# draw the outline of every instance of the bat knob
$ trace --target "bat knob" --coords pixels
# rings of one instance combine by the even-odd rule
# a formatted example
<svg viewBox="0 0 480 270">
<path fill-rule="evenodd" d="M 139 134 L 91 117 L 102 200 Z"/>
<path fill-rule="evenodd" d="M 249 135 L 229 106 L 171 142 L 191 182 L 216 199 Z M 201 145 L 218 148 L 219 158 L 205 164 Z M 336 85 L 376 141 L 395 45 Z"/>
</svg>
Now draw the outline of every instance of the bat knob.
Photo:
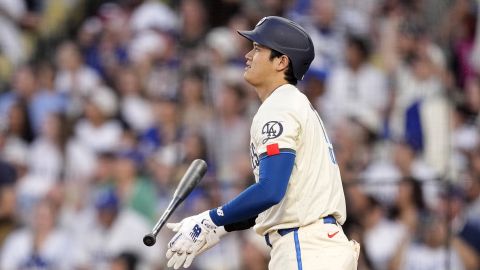
<svg viewBox="0 0 480 270">
<path fill-rule="evenodd" d="M 156 242 L 156 237 L 151 233 L 146 235 L 145 235 L 143 239 L 143 243 L 147 246 L 153 246 Z"/>
</svg>

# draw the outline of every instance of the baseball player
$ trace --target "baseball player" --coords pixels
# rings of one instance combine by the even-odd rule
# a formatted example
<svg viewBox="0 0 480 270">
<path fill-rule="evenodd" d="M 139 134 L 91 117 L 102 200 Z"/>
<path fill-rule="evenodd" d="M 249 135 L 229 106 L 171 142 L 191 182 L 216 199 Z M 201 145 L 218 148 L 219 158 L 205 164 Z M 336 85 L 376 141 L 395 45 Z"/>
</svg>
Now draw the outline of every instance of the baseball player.
<svg viewBox="0 0 480 270">
<path fill-rule="evenodd" d="M 270 270 L 301 269 L 305 270 L 334 269 L 356 269 L 360 246 L 354 241 L 349 241 L 340 226 L 346 221 L 346 206 L 340 173 L 335 158 L 333 148 L 318 114 L 313 108 L 306 97 L 295 86 L 298 80 L 302 79 L 314 58 L 314 47 L 310 37 L 297 23 L 280 17 L 270 16 L 261 19 L 252 31 L 239 31 L 238 33 L 253 42 L 253 49 L 246 54 L 245 80 L 254 87 L 262 103 L 252 122 L 250 148 L 252 165 L 256 183 L 250 186 L 231 201 L 222 206 L 185 219 L 179 223 L 167 224 L 176 234 L 169 243 L 167 253 L 168 267 L 189 267 L 194 257 L 216 244 L 225 233 L 232 231 L 246 229 L 253 226 L 256 232 L 265 237 L 266 244 L 271 247 L 271 258 L 269 264 Z"/>
</svg>

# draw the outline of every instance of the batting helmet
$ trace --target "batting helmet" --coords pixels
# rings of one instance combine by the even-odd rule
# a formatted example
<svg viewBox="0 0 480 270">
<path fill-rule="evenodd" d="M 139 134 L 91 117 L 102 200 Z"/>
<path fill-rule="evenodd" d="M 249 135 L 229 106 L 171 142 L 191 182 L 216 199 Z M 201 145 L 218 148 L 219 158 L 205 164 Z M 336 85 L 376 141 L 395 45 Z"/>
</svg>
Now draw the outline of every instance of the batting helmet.
<svg viewBox="0 0 480 270">
<path fill-rule="evenodd" d="M 288 56 L 292 64 L 294 76 L 297 80 L 301 80 L 309 67 L 314 58 L 314 47 L 311 38 L 301 26 L 290 20 L 276 16 L 268 16 L 259 21 L 253 30 L 249 31 L 238 31 L 239 34 L 252 41 L 277 51 Z"/>
</svg>

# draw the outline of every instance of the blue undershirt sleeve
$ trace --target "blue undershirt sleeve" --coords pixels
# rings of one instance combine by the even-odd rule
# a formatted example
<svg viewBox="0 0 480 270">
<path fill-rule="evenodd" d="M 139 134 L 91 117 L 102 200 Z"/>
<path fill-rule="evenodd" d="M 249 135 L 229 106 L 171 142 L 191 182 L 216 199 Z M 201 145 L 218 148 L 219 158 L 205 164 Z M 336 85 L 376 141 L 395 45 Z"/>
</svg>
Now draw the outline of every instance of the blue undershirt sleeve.
<svg viewBox="0 0 480 270">
<path fill-rule="evenodd" d="M 257 215 L 280 202 L 283 198 L 287 189 L 290 176 L 293 169 L 295 158 L 295 152 L 291 151 L 281 152 L 278 155 L 266 156 L 260 159 L 259 168 L 259 181 L 246 189 L 232 200 L 221 207 L 210 210 L 210 216 L 212 220 L 217 226 L 221 226 L 249 219 Z"/>
</svg>

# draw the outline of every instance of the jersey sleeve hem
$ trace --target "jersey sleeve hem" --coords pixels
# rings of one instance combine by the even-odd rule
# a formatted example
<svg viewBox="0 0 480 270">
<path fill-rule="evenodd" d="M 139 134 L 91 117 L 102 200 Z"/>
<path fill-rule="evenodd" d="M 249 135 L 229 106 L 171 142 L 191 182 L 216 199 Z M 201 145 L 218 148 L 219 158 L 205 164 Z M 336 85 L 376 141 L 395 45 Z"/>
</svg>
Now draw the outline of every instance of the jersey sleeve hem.
<svg viewBox="0 0 480 270">
<path fill-rule="evenodd" d="M 296 155 L 296 151 L 290 148 L 280 148 L 280 153 L 282 153 Z M 268 156 L 268 153 L 266 152 L 264 152 L 260 154 L 259 157 L 260 160 Z"/>
</svg>

